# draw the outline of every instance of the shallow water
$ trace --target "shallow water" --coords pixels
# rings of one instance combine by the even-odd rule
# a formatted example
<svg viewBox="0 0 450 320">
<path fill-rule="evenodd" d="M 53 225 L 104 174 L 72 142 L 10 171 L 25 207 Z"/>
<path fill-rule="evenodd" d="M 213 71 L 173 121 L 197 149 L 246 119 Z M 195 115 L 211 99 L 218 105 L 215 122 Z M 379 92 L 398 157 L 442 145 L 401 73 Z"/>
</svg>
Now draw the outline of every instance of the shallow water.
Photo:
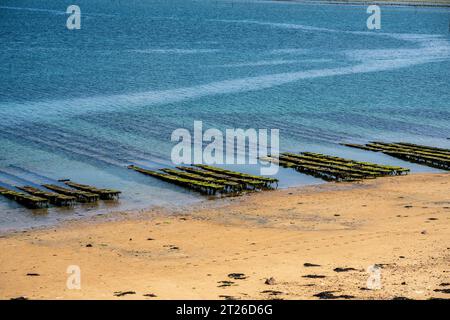
<svg viewBox="0 0 450 320">
<path fill-rule="evenodd" d="M 366 27 L 367 14 L 365 6 L 311 5 L 262 1 L 191 1 L 187 0 L 133 1 L 77 0 L 82 12 L 82 30 L 67 31 L 65 11 L 72 1 L 4 1 L 0 4 L 0 181 L 3 185 L 36 184 L 66 178 L 82 183 L 123 190 L 121 200 L 116 203 L 100 203 L 96 206 L 78 206 L 73 209 L 28 210 L 8 200 L 0 199 L 0 230 L 50 224 L 62 219 L 120 210 L 140 209 L 155 205 L 173 206 L 199 202 L 202 198 L 198 195 L 128 170 L 125 165 L 136 163 L 156 168 L 170 165 L 171 134 L 177 127 L 192 129 L 193 120 L 202 120 L 205 128 L 280 128 L 281 149 L 292 151 L 316 151 L 388 164 L 399 164 L 420 172 L 436 170 L 394 159 L 387 156 L 338 146 L 341 141 L 362 142 L 372 140 L 405 141 L 444 147 L 450 147 L 450 57 L 449 8 L 382 7 L 382 30 L 369 32 Z M 317 183 L 322 181 L 280 168 L 281 187 Z M 239 170 L 257 173 L 257 167 L 239 166 Z"/>
</svg>

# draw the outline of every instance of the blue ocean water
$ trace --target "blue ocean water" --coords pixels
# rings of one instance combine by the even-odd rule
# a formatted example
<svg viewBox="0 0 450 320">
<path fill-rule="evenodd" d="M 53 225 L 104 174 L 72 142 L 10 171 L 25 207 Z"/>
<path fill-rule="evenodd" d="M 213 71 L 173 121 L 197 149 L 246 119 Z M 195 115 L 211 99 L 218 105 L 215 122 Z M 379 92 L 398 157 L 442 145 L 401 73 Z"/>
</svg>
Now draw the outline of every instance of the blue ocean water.
<svg viewBox="0 0 450 320">
<path fill-rule="evenodd" d="M 0 183 L 4 185 L 39 184 L 65 178 L 93 185 L 120 189 L 124 192 L 119 203 L 105 203 L 68 209 L 28 210 L 8 200 L 0 199 L 0 230 L 51 224 L 63 219 L 114 211 L 139 209 L 154 206 L 178 206 L 201 201 L 198 195 L 125 169 L 127 164 L 134 163 L 156 168 L 170 165 L 171 133 L 178 128 L 192 129 L 194 119 L 203 122 L 205 128 L 274 128 L 280 130 L 282 151 L 315 151 L 389 164 L 399 164 L 417 171 L 433 171 L 429 168 L 404 162 L 383 155 L 341 147 L 340 142 L 364 142 L 372 140 L 405 141 L 450 148 L 450 50 L 449 9 L 382 6 L 382 30 L 371 31 L 366 28 L 366 6 L 287 3 L 276 1 L 168 0 L 80 0 L 75 1 L 1 0 L 0 5 Z M 280 168 L 281 187 L 322 182 L 316 179 Z M 68 30 L 66 8 L 74 3 L 81 8 L 81 30 Z M 242 166 L 241 171 L 257 172 L 257 168 Z"/>
</svg>

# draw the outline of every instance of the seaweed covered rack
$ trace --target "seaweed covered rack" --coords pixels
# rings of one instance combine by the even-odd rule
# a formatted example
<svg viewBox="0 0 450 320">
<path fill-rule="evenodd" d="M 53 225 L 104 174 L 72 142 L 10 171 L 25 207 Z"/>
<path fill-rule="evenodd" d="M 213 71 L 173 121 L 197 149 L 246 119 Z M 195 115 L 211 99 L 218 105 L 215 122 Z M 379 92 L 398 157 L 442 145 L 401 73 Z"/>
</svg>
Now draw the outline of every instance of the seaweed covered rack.
<svg viewBox="0 0 450 320">
<path fill-rule="evenodd" d="M 88 192 L 77 190 L 61 187 L 57 185 L 51 184 L 44 184 L 43 186 L 48 189 L 60 194 L 71 196 L 76 198 L 78 202 L 95 202 L 99 200 L 99 195 Z"/>
<path fill-rule="evenodd" d="M 432 167 L 444 170 L 450 170 L 450 149 L 439 148 L 430 146 L 426 146 L 402 142 L 393 143 L 379 142 L 371 142 L 364 145 L 359 144 L 345 143 L 341 144 L 349 147 L 376 152 L 380 152 L 399 159 Z"/>
<path fill-rule="evenodd" d="M 218 193 L 225 194 L 238 194 L 246 190 L 261 190 L 274 188 L 278 181 L 277 179 L 251 175 L 210 166 L 199 165 L 191 167 L 185 166 L 180 166 L 175 169 L 171 168 L 163 168 L 158 171 L 142 168 L 131 164 L 128 168 L 149 176 L 202 193 L 202 194 L 213 195 Z"/>
<path fill-rule="evenodd" d="M 277 163 L 283 167 L 292 168 L 302 173 L 309 175 L 328 181 L 356 181 L 364 179 L 373 179 L 381 176 L 394 175 L 399 175 L 408 173 L 410 169 L 394 166 L 390 166 L 352 160 L 318 153 L 304 152 L 299 154 L 295 153 L 286 152 L 281 154 L 277 157 L 265 157 L 261 160 Z"/>
<path fill-rule="evenodd" d="M 114 200 L 118 199 L 121 192 L 117 190 L 107 189 L 103 189 L 83 184 L 74 183 L 67 179 L 54 184 L 30 185 L 24 185 L 10 186 L 5 183 L 5 187 L 1 187 L 0 194 L 7 198 L 23 205 L 29 208 L 40 208 L 47 207 L 50 205 L 61 207 L 69 207 L 74 205 L 78 202 L 83 203 L 87 203 L 96 202 L 100 199 L 105 200 Z M 63 183 L 69 187 L 64 187 Z M 20 192 L 15 190 L 20 190 Z"/>
<path fill-rule="evenodd" d="M 60 194 L 54 192 L 50 192 L 46 191 L 30 186 L 17 186 L 17 188 L 34 196 L 46 199 L 52 204 L 56 205 L 57 206 L 69 206 L 74 205 L 76 201 L 76 197 Z"/>
<path fill-rule="evenodd" d="M 76 183 L 69 180 L 67 180 L 63 182 L 69 186 L 75 189 L 87 192 L 92 194 L 96 194 L 103 200 L 113 200 L 118 199 L 121 192 L 117 190 L 109 189 L 103 189 L 88 185 Z"/>
<path fill-rule="evenodd" d="M 47 199 L 40 197 L 35 196 L 5 188 L 4 187 L 0 187 L 0 195 L 17 202 L 27 207 L 35 209 L 36 208 L 43 208 L 48 206 L 49 202 Z"/>
</svg>

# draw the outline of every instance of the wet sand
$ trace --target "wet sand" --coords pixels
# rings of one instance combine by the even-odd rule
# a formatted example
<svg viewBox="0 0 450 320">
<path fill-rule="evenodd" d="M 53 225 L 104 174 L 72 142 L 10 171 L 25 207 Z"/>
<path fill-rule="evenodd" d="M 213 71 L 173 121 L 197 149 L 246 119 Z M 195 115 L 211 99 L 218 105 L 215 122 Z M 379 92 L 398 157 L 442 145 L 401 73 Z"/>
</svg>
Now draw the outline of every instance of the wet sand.
<svg viewBox="0 0 450 320">
<path fill-rule="evenodd" d="M 423 299 L 450 298 L 450 174 L 437 174 L 414 174 L 406 176 L 381 178 L 359 183 L 329 183 L 318 186 L 295 188 L 250 194 L 240 197 L 209 201 L 183 212 L 173 212 L 162 209 L 139 213 L 97 217 L 93 219 L 71 222 L 52 228 L 7 234 L 0 236 L 0 299 L 23 297 L 34 299 L 332 299 Z M 69 290 L 66 285 L 68 265 L 78 265 L 81 271 L 81 290 Z M 373 264 L 381 269 L 380 288 L 367 289 L 367 281 L 371 275 L 366 271 Z"/>
</svg>

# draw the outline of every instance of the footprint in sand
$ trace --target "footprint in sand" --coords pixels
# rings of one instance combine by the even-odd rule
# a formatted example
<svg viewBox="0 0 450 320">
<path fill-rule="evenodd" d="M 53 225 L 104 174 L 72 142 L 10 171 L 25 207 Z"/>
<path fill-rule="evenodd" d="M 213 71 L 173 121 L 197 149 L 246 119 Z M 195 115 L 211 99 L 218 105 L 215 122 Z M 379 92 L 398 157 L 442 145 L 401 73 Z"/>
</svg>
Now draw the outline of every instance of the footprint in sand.
<svg viewBox="0 0 450 320">
<path fill-rule="evenodd" d="M 434 292 L 442 292 L 440 293 L 450 294 L 450 287 L 449 289 L 447 288 L 445 289 L 435 289 Z"/>
<path fill-rule="evenodd" d="M 310 263 L 304 263 L 304 265 L 302 266 L 307 267 L 320 267 L 321 265 Z"/>
<path fill-rule="evenodd" d="M 12 298 L 9 300 L 29 300 L 27 297 L 23 296 L 19 296 L 19 297 Z"/>
<path fill-rule="evenodd" d="M 243 280 L 249 278 L 243 273 L 232 273 L 228 274 L 228 277 L 234 279 L 239 280 Z"/>
<path fill-rule="evenodd" d="M 118 292 L 114 292 L 114 296 L 121 297 L 127 295 L 137 294 L 135 293 L 137 292 L 131 291 L 116 291 Z"/>
<path fill-rule="evenodd" d="M 265 294 L 267 294 L 271 296 L 275 296 L 284 294 L 283 292 L 274 290 L 265 290 L 260 293 Z"/>
<path fill-rule="evenodd" d="M 337 291 L 325 291 L 312 295 L 319 298 L 320 299 L 351 299 L 355 298 L 354 296 L 350 295 L 335 295 L 333 294 Z"/>
<path fill-rule="evenodd" d="M 224 298 L 226 300 L 239 300 L 239 298 L 237 297 L 226 295 L 219 295 L 219 298 Z"/>
<path fill-rule="evenodd" d="M 217 287 L 222 287 L 222 288 L 224 287 L 237 286 L 233 281 L 229 281 L 225 280 L 223 281 L 218 281 L 219 284 L 221 284 Z"/>
<path fill-rule="evenodd" d="M 311 274 L 302 276 L 304 278 L 317 279 L 326 278 L 326 276 L 324 275 L 318 275 Z"/>
<path fill-rule="evenodd" d="M 339 273 L 340 272 L 356 271 L 356 269 L 351 267 L 341 268 L 342 267 L 338 267 L 332 270 Z"/>
</svg>

